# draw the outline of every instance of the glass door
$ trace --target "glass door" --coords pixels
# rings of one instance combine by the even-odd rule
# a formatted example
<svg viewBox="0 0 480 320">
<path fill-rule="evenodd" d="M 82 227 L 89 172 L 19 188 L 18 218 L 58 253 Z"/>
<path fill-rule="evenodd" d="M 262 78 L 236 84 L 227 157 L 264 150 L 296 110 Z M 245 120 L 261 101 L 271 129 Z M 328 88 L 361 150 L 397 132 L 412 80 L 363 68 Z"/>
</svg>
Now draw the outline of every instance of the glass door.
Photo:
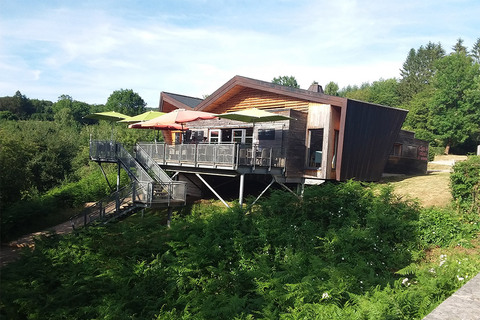
<svg viewBox="0 0 480 320">
<path fill-rule="evenodd" d="M 242 144 L 246 143 L 245 142 L 245 129 L 233 129 L 232 132 L 232 142 Z"/>
<path fill-rule="evenodd" d="M 219 129 L 211 129 L 209 132 L 209 143 L 220 143 L 221 139 L 221 130 Z"/>
<path fill-rule="evenodd" d="M 324 129 L 309 129 L 309 148 L 308 167 L 315 168 L 320 168 L 322 164 L 323 143 L 323 139 Z"/>
</svg>

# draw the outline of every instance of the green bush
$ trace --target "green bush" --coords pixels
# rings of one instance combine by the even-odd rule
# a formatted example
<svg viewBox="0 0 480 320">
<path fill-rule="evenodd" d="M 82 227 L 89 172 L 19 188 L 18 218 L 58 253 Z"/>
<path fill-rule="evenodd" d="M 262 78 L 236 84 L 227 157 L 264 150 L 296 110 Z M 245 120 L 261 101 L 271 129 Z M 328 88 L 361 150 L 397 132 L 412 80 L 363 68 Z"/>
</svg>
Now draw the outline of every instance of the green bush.
<svg viewBox="0 0 480 320">
<path fill-rule="evenodd" d="M 480 214 L 480 156 L 469 156 L 466 161 L 457 162 L 453 167 L 453 171 L 450 177 L 451 183 L 452 196 L 461 208 Z"/>
<path fill-rule="evenodd" d="M 428 153 L 428 161 L 434 161 L 435 156 L 438 155 L 443 155 L 445 151 L 445 149 L 446 148 L 442 147 L 429 146 Z"/>
<path fill-rule="evenodd" d="M 474 237 L 478 231 L 478 221 L 471 221 L 458 212 L 449 208 L 437 208 L 433 207 L 422 210 L 419 221 L 419 226 L 420 238 L 425 247 L 435 246 L 444 247 L 451 245 L 461 245 L 468 244 L 468 240 Z"/>
</svg>

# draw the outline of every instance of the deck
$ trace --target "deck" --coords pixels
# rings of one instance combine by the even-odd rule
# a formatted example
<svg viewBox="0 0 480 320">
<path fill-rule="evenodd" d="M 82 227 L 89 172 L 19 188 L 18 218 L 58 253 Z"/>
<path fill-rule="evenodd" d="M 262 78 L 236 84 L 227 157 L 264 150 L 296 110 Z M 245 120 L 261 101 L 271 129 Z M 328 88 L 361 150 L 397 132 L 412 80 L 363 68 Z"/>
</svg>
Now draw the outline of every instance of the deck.
<svg viewBox="0 0 480 320">
<path fill-rule="evenodd" d="M 232 143 L 226 144 L 186 144 L 170 145 L 162 143 L 138 143 L 136 147 L 142 149 L 164 169 L 183 172 L 208 172 L 212 174 L 222 174 L 222 171 L 225 175 L 240 174 L 266 174 L 283 175 L 285 164 L 285 159 L 280 150 L 276 150 L 272 148 L 262 148 L 258 146 L 251 146 Z"/>
</svg>

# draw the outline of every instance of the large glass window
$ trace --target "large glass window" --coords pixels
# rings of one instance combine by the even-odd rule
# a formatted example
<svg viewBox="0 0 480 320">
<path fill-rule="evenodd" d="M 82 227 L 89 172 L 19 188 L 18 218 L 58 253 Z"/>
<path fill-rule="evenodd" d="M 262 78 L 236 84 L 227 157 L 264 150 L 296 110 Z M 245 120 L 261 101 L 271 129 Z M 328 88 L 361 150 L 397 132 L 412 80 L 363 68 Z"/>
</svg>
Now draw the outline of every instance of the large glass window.
<svg viewBox="0 0 480 320">
<path fill-rule="evenodd" d="M 308 166 L 311 167 L 317 167 L 317 168 L 321 167 L 322 159 L 323 146 L 323 142 L 324 130 L 322 129 L 309 129 L 309 149 Z"/>
<path fill-rule="evenodd" d="M 253 129 L 249 128 L 250 129 L 233 129 L 232 132 L 232 139 L 231 141 L 235 143 L 246 144 L 252 144 L 253 140 Z"/>
</svg>

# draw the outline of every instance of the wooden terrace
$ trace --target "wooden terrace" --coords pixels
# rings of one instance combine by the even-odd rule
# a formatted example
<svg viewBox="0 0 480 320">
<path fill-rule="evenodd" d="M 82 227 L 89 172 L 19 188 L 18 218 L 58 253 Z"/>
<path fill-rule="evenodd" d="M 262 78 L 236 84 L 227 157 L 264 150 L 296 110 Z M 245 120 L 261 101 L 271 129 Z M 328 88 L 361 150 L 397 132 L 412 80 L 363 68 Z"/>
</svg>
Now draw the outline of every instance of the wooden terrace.
<svg viewBox="0 0 480 320">
<path fill-rule="evenodd" d="M 253 146 L 235 143 L 209 144 L 208 143 L 188 144 L 181 144 L 171 145 L 163 143 L 138 143 L 135 148 L 140 148 L 159 164 L 163 169 L 181 172 L 202 172 L 222 175 L 222 170 L 226 175 L 249 174 L 260 174 L 283 175 L 285 167 L 285 157 L 279 149 L 271 148 L 261 148 L 256 145 Z"/>
</svg>

